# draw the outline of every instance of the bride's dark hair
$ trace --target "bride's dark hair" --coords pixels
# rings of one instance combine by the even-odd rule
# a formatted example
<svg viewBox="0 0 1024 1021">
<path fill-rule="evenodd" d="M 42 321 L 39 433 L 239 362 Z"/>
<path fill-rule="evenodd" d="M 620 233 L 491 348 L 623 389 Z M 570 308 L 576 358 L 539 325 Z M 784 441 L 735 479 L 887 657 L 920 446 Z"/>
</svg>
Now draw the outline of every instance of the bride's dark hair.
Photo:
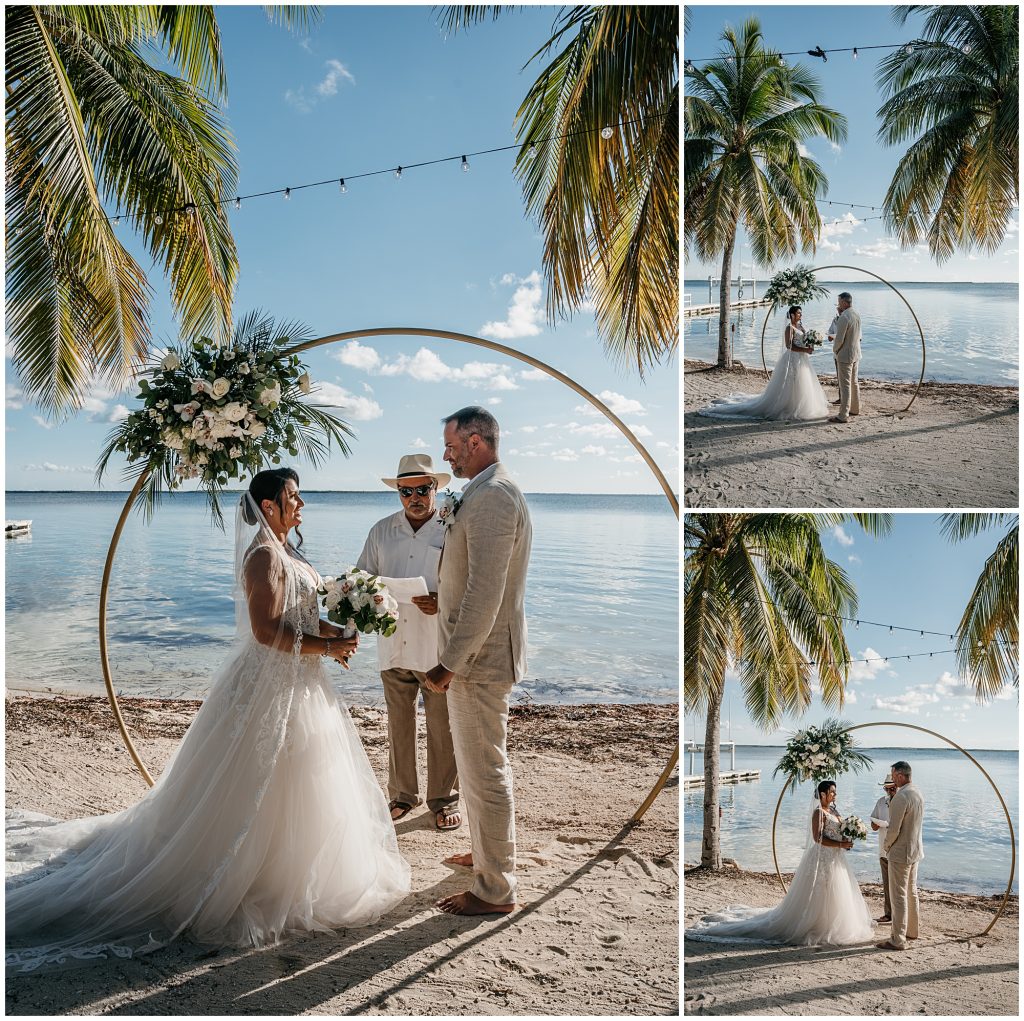
<svg viewBox="0 0 1024 1021">
<path fill-rule="evenodd" d="M 817 787 L 817 791 L 818 797 L 827 792 L 829 788 L 836 786 L 835 781 L 829 780 L 822 780 Z"/>
<path fill-rule="evenodd" d="M 258 507 L 262 507 L 262 500 L 270 500 L 283 510 L 279 498 L 289 479 L 299 485 L 299 477 L 296 470 L 286 467 L 262 470 L 253 476 L 248 489 L 249 494 Z M 256 517 L 247 503 L 243 501 L 243 514 L 246 522 L 251 525 L 257 525 Z M 297 527 L 295 531 L 298 541 L 296 549 L 301 547 L 304 540 Z"/>
<path fill-rule="evenodd" d="M 794 312 L 798 311 L 802 311 L 802 307 L 797 305 L 791 305 L 787 314 L 790 318 Z"/>
</svg>

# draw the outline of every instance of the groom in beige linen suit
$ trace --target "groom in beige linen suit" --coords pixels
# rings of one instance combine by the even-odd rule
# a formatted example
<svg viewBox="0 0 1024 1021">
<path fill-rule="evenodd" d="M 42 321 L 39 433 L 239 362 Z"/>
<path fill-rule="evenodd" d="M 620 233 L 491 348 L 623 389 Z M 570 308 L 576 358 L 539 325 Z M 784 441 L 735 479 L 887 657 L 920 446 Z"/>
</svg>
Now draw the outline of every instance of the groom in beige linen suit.
<svg viewBox="0 0 1024 1021">
<path fill-rule="evenodd" d="M 498 459 L 499 425 L 484 408 L 466 407 L 444 419 L 445 458 L 456 477 L 470 479 L 448 528 L 438 575 L 439 662 L 425 677 L 431 690 L 448 692 L 449 717 L 462 793 L 470 826 L 472 854 L 452 856 L 446 863 L 473 867 L 473 888 L 437 902 L 441 910 L 454 914 L 505 914 L 516 907 L 515 836 L 512 774 L 505 747 L 510 690 L 525 674 L 527 638 L 524 604 L 526 575 L 533 529 L 524 496 Z"/>
<path fill-rule="evenodd" d="M 848 291 L 838 294 L 838 306 L 840 313 L 834 322 L 836 331 L 833 343 L 833 351 L 837 369 L 840 394 L 840 405 L 837 415 L 828 420 L 832 422 L 846 423 L 850 415 L 860 415 L 858 374 L 861 355 L 861 323 L 859 315 L 852 307 L 852 297 Z"/>
<path fill-rule="evenodd" d="M 907 950 L 909 940 L 916 940 L 919 935 L 919 902 L 917 886 L 917 869 L 919 861 L 923 859 L 922 830 L 924 799 L 917 787 L 911 781 L 911 765 L 902 759 L 891 766 L 892 777 L 898 788 L 889 805 L 889 823 L 884 843 L 888 861 L 890 892 L 892 907 L 892 933 L 890 940 L 875 945 L 883 949 Z"/>
</svg>

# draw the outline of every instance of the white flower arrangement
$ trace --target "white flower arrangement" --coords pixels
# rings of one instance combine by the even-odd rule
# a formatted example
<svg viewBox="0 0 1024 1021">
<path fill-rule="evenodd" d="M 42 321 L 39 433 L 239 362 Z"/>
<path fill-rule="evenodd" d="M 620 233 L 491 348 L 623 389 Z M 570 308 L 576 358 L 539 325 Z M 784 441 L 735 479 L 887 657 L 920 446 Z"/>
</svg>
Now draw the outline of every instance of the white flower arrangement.
<svg viewBox="0 0 1024 1021">
<path fill-rule="evenodd" d="M 802 304 L 814 299 L 828 296 L 828 290 L 817 284 L 814 274 L 810 267 L 799 265 L 793 268 L 781 271 L 772 278 L 763 296 L 772 302 L 772 312 L 779 308 Z"/>
<path fill-rule="evenodd" d="M 451 527 L 462 501 L 462 495 L 447 489 L 436 496 L 436 507 L 440 521 L 447 527 Z"/>
<path fill-rule="evenodd" d="M 820 347 L 823 343 L 823 336 L 817 331 L 812 329 L 806 332 L 803 339 L 803 343 L 807 346 L 812 347 Z"/>
<path fill-rule="evenodd" d="M 339 577 L 325 577 L 319 592 L 323 597 L 323 605 L 327 611 L 328 619 L 339 625 L 354 628 L 365 634 L 376 633 L 389 638 L 396 630 L 399 614 L 397 601 L 378 577 L 351 565 Z"/>
<path fill-rule="evenodd" d="M 854 841 L 867 839 L 868 831 L 866 826 L 862 819 L 855 815 L 851 815 L 843 818 L 840 828 L 841 835 L 844 839 Z"/>
<path fill-rule="evenodd" d="M 873 759 L 856 749 L 854 739 L 846 731 L 847 725 L 836 719 L 828 719 L 819 727 L 812 726 L 795 734 L 787 743 L 785 752 L 777 765 L 773 774 L 783 773 L 796 781 L 833 779 L 846 772 L 860 772 L 871 765 Z"/>
<path fill-rule="evenodd" d="M 128 476 L 136 477 L 142 469 L 151 473 L 142 495 L 151 509 L 161 484 L 175 490 L 187 479 L 195 479 L 207 490 L 215 520 L 221 521 L 218 493 L 233 480 L 243 481 L 247 474 L 282 461 L 282 451 L 295 458 L 301 452 L 316 464 L 325 460 L 333 440 L 348 455 L 348 426 L 334 415 L 300 399 L 314 389 L 309 374 L 296 355 L 283 353 L 287 346 L 309 332 L 294 325 L 283 335 L 275 333 L 273 320 L 254 312 L 240 322 L 230 345 L 219 345 L 205 338 L 167 353 L 141 374 L 139 400 L 144 404 L 113 431 L 99 462 L 98 478 L 115 450 L 125 453 L 129 462 Z"/>
</svg>

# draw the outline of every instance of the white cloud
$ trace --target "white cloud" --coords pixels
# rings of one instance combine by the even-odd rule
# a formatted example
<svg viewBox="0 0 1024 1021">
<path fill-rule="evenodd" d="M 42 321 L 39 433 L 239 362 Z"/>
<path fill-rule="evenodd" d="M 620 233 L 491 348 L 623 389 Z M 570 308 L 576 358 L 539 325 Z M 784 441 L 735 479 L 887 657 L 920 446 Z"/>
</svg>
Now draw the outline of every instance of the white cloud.
<svg viewBox="0 0 1024 1021">
<path fill-rule="evenodd" d="M 46 430 L 50 430 L 54 427 L 55 423 L 49 422 L 41 416 L 37 415 L 32 415 L 33 420 L 42 428 Z"/>
<path fill-rule="evenodd" d="M 853 255 L 864 256 L 871 258 L 884 258 L 890 254 L 899 250 L 899 244 L 891 239 L 883 239 L 869 245 L 856 246 L 853 250 Z"/>
<path fill-rule="evenodd" d="M 841 246 L 832 239 L 851 234 L 855 228 L 861 225 L 862 221 L 858 220 L 852 213 L 848 212 L 837 220 L 823 223 L 821 230 L 821 246 L 827 251 L 839 251 Z"/>
<path fill-rule="evenodd" d="M 107 409 L 107 405 L 105 401 L 101 400 L 95 396 L 92 396 L 84 398 L 81 409 L 93 415 L 99 415 L 105 413 Z"/>
<path fill-rule="evenodd" d="M 847 547 L 854 545 L 854 539 L 839 525 L 835 525 L 831 531 L 833 536 L 842 546 Z"/>
<path fill-rule="evenodd" d="M 548 373 L 541 369 L 531 369 L 519 371 L 519 378 L 528 381 L 552 381 L 553 377 Z"/>
<path fill-rule="evenodd" d="M 582 448 L 582 453 L 603 457 L 608 454 L 608 449 L 603 446 L 588 444 Z"/>
<path fill-rule="evenodd" d="M 419 451 L 428 447 L 428 442 L 421 438 L 422 437 L 418 437 L 411 442 L 411 446 Z"/>
<path fill-rule="evenodd" d="M 857 564 L 861 564 L 862 562 L 861 558 L 853 554 L 848 556 L 848 562 Z"/>
<path fill-rule="evenodd" d="M 301 113 L 309 113 L 312 109 L 313 104 L 306 96 L 304 87 L 297 90 L 289 89 L 285 91 L 284 96 L 285 102 Z"/>
<path fill-rule="evenodd" d="M 320 404 L 339 409 L 344 418 L 354 421 L 370 421 L 383 417 L 383 410 L 377 402 L 367 397 L 355 395 L 335 384 L 327 382 L 320 382 L 314 394 L 312 403 Z"/>
<path fill-rule="evenodd" d="M 602 402 L 616 415 L 620 417 L 629 414 L 646 415 L 647 411 L 642 403 L 618 393 L 608 390 L 604 390 L 597 395 Z M 593 416 L 602 415 L 601 411 L 589 403 L 575 408 L 577 412 Z"/>
<path fill-rule="evenodd" d="M 798 150 L 800 157 L 807 158 L 811 156 L 810 150 L 802 143 L 798 141 Z"/>
<path fill-rule="evenodd" d="M 343 364 L 365 371 L 373 371 L 380 365 L 381 359 L 378 353 L 373 347 L 361 345 L 357 340 L 351 340 L 342 347 L 339 351 L 332 353 L 332 356 Z"/>
<path fill-rule="evenodd" d="M 831 141 L 830 140 L 829 144 L 831 151 L 835 154 L 840 154 L 842 151 L 842 146 L 835 142 Z"/>
<path fill-rule="evenodd" d="M 934 688 L 935 693 L 944 699 L 955 698 L 962 698 L 975 699 L 975 691 L 968 683 L 945 670 L 936 682 Z"/>
<path fill-rule="evenodd" d="M 847 689 L 844 693 L 844 702 L 848 705 L 856 704 L 857 700 L 857 695 L 855 691 L 851 689 Z"/>
<path fill-rule="evenodd" d="M 60 465 L 49 462 L 44 462 L 41 464 L 29 464 L 23 465 L 23 470 L 30 471 L 39 471 L 53 473 L 91 473 L 94 469 L 90 466 L 77 466 Z"/>
<path fill-rule="evenodd" d="M 520 429 L 521 431 L 527 433 L 532 433 L 537 431 L 539 427 L 534 425 L 521 426 Z"/>
<path fill-rule="evenodd" d="M 492 397 L 487 399 L 487 404 L 490 406 L 496 406 L 502 404 L 502 398 L 498 397 Z"/>
<path fill-rule="evenodd" d="M 390 377 L 406 375 L 421 382 L 434 382 L 449 381 L 481 386 L 488 389 L 504 391 L 520 389 L 505 367 L 495 363 L 471 361 L 460 368 L 447 365 L 436 353 L 426 348 L 420 348 L 414 356 L 400 355 L 393 361 L 381 363 L 376 371 L 381 375 Z"/>
<path fill-rule="evenodd" d="M 572 462 L 580 460 L 577 452 L 569 448 L 563 448 L 553 452 L 549 456 L 554 460 Z"/>
<path fill-rule="evenodd" d="M 339 80 L 347 81 L 354 85 L 356 80 L 349 70 L 340 62 L 333 58 L 325 62 L 328 72 L 316 87 L 317 94 L 323 97 L 332 96 L 337 93 Z"/>
<path fill-rule="evenodd" d="M 610 422 L 598 422 L 584 425 L 573 420 L 562 427 L 568 430 L 571 434 L 599 438 L 618 438 L 623 436 L 617 426 Z M 649 437 L 653 435 L 649 428 L 639 423 L 626 423 L 628 427 L 637 437 Z"/>
<path fill-rule="evenodd" d="M 894 674 L 893 670 L 885 663 L 883 657 L 872 648 L 868 647 L 859 652 L 855 658 L 864 662 L 854 662 L 850 664 L 848 677 L 850 682 L 855 683 L 874 679 L 882 674 Z"/>
<path fill-rule="evenodd" d="M 924 705 L 940 702 L 940 697 L 933 692 L 926 690 L 928 686 L 918 686 L 905 694 L 886 698 L 876 697 L 872 706 L 872 710 L 893 712 L 899 714 L 917 715 Z"/>
<path fill-rule="evenodd" d="M 5 393 L 5 407 L 10 410 L 21 410 L 24 406 L 24 394 L 17 386 L 7 383 Z"/>
<path fill-rule="evenodd" d="M 538 271 L 534 271 L 526 277 L 518 280 L 519 285 L 513 295 L 508 311 L 506 319 L 501 321 L 490 321 L 482 325 L 479 330 L 481 335 L 505 340 L 538 335 L 542 332 L 544 312 L 542 305 L 541 279 Z M 503 284 L 510 284 L 516 280 L 511 274 L 506 274 L 500 279 Z"/>
<path fill-rule="evenodd" d="M 129 415 L 129 410 L 124 404 L 117 404 L 111 411 L 106 420 L 111 423 L 116 423 L 125 420 Z"/>
</svg>

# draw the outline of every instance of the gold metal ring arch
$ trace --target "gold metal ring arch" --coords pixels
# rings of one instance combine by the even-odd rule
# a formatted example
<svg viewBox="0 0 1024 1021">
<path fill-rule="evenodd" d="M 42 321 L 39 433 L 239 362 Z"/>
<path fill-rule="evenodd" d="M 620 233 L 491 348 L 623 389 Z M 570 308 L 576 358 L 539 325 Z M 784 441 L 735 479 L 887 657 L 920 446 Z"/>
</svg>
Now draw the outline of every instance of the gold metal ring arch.
<svg viewBox="0 0 1024 1021">
<path fill-rule="evenodd" d="M 1016 855 L 1014 830 L 1009 811 L 999 789 L 983 766 L 965 749 L 950 739 L 938 733 L 916 725 L 897 722 L 871 722 L 846 728 L 845 733 L 851 733 L 857 730 L 873 727 L 901 727 L 918 731 L 932 736 L 957 749 L 977 767 L 989 783 L 996 794 L 1005 816 L 1009 831 L 1011 855 L 1011 862 L 1009 880 L 998 909 L 986 928 L 982 932 L 961 938 L 961 940 L 978 938 L 989 933 L 1003 913 L 1011 893 L 1015 871 Z M 789 777 L 783 787 L 779 797 L 773 817 L 771 834 L 773 859 L 777 875 L 784 891 L 788 890 L 779 867 L 776 851 L 776 825 L 783 798 L 794 778 Z"/>
<path fill-rule="evenodd" d="M 926 357 L 926 348 L 923 330 L 917 316 L 906 297 L 891 283 L 880 276 L 872 272 L 859 267 L 844 265 L 831 265 L 811 268 L 811 272 L 816 272 L 834 269 L 846 269 L 867 274 L 883 283 L 896 293 L 907 307 L 918 329 L 921 342 L 921 366 L 920 375 L 914 392 L 908 404 L 899 414 L 909 411 L 917 397 L 924 380 Z M 762 364 L 766 377 L 770 378 L 765 359 L 765 333 L 768 320 L 774 308 L 766 316 L 762 329 L 761 340 L 761 350 Z"/>
<path fill-rule="evenodd" d="M 451 340 L 484 348 L 523 362 L 543 371 L 567 386 L 585 399 L 613 423 L 635 448 L 656 478 L 677 519 L 679 515 L 678 500 L 660 467 L 632 431 L 598 398 L 568 376 L 542 361 L 503 345 L 470 335 L 435 329 L 402 327 L 385 327 L 337 333 L 291 346 L 284 353 L 297 354 L 333 343 L 370 337 L 393 336 L 418 336 Z M 120 710 L 109 665 L 106 629 L 106 614 L 109 585 L 117 546 L 129 513 L 149 474 L 147 470 L 140 474 L 128 497 L 116 524 L 106 558 L 102 579 L 99 604 L 99 639 L 101 664 L 107 696 L 124 744 L 137 768 L 148 785 L 153 786 L 154 782 L 131 738 Z M 631 823 L 639 822 L 667 782 L 678 761 L 679 741 L 653 788 L 631 818 Z"/>
</svg>

